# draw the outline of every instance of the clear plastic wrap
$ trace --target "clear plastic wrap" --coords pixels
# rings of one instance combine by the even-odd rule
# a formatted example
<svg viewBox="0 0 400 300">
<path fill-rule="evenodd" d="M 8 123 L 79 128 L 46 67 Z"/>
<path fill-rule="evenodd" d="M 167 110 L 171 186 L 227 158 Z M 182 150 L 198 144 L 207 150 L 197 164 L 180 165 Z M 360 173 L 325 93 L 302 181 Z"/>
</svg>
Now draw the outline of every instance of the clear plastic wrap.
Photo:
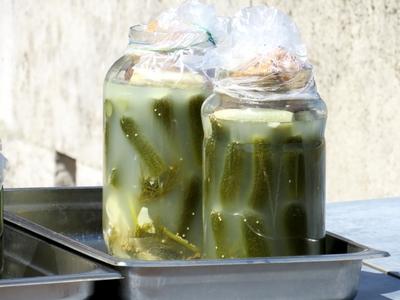
<svg viewBox="0 0 400 300">
<path fill-rule="evenodd" d="M 150 30 L 156 30 L 164 32 L 202 32 L 206 34 L 209 39 L 214 45 L 226 36 L 229 20 L 229 18 L 220 17 L 216 15 L 216 11 L 212 5 L 205 5 L 198 1 L 184 1 L 179 7 L 170 9 L 162 13 L 155 19 L 149 23 Z"/>
<path fill-rule="evenodd" d="M 227 37 L 217 47 L 212 58 L 218 63 L 219 69 L 215 81 L 216 90 L 233 96 L 263 99 L 279 99 L 279 93 L 283 92 L 285 98 L 295 98 L 300 94 L 311 97 L 316 94 L 312 70 L 312 65 L 308 62 L 306 50 L 296 26 L 289 17 L 277 9 L 264 6 L 257 6 L 243 9 L 234 16 L 231 21 L 230 31 Z"/>
<path fill-rule="evenodd" d="M 212 76 L 215 66 L 215 62 L 208 56 L 208 52 L 215 46 L 218 41 L 223 40 L 227 32 L 230 20 L 227 18 L 217 16 L 213 6 L 203 4 L 197 1 L 185 1 L 179 7 L 170 9 L 162 13 L 146 25 L 137 25 L 131 28 L 130 35 L 130 43 L 126 53 L 137 54 L 135 64 L 132 71 L 136 71 L 137 74 L 151 72 L 159 70 L 163 71 L 168 70 L 188 76 L 188 73 L 196 74 L 199 73 L 208 77 Z M 185 76 L 175 76 L 175 82 L 180 83 L 185 80 Z M 146 78 L 154 81 L 159 78 Z"/>
<path fill-rule="evenodd" d="M 214 94 L 207 99 L 202 108 L 203 127 L 205 134 L 203 150 L 204 163 L 203 176 L 204 250 L 206 258 L 227 258 L 317 254 L 323 253 L 325 188 L 325 149 L 324 132 L 326 116 L 326 107 L 316 91 L 311 66 L 307 60 L 305 48 L 294 23 L 283 13 L 273 8 L 259 6 L 244 9 L 233 17 L 230 32 L 211 55 L 212 59 L 220 63 L 216 73 Z"/>
</svg>

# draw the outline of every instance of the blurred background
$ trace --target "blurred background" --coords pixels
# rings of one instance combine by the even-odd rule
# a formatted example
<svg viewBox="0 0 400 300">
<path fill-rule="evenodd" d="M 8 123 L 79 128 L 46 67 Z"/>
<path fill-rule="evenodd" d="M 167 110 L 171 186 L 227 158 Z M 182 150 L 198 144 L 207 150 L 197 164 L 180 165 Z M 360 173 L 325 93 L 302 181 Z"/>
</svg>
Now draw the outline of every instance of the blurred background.
<svg viewBox="0 0 400 300">
<path fill-rule="evenodd" d="M 164 9 L 177 5 L 180 1 L 147 0 L 139 1 L 131 0 L 85 1 L 63 0 L 0 0 L 0 135 L 4 155 L 8 158 L 9 166 L 5 179 L 4 187 L 63 186 L 76 185 L 83 186 L 102 184 L 102 85 L 107 70 L 123 53 L 128 41 L 128 30 L 131 25 L 144 22 Z M 327 200 L 333 201 L 400 196 L 400 119 L 398 106 L 400 101 L 400 2 L 396 0 L 333 0 L 329 1 L 303 0 L 269 1 L 231 0 L 227 1 L 203 1 L 214 4 L 220 15 L 234 14 L 240 8 L 261 3 L 277 7 L 291 16 L 299 27 L 311 61 L 314 65 L 319 92 L 327 104 L 329 112 L 326 135 L 327 141 Z"/>
</svg>

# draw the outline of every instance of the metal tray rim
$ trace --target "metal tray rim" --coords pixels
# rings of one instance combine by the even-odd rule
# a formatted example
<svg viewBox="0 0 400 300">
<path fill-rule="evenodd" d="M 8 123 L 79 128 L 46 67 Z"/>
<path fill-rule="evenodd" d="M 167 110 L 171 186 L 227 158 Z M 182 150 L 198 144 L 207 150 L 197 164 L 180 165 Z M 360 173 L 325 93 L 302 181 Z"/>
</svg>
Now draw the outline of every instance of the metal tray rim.
<svg viewBox="0 0 400 300">
<path fill-rule="evenodd" d="M 124 267 L 141 267 L 149 268 L 172 267 L 184 267 L 234 265 L 247 265 L 252 264 L 256 265 L 269 264 L 308 263 L 333 262 L 369 259 L 390 256 L 388 252 L 375 249 L 368 247 L 336 234 L 329 232 L 327 234 L 342 240 L 365 250 L 353 253 L 300 256 L 273 257 L 263 258 L 235 259 L 222 259 L 208 260 L 204 259 L 196 260 L 186 260 L 154 261 L 135 260 L 123 259 L 118 258 L 79 242 L 62 234 L 53 231 L 45 227 L 4 210 L 4 217 L 5 221 L 23 228 L 76 251 L 90 257 L 113 266 Z"/>
<path fill-rule="evenodd" d="M 96 273 L 89 274 L 79 275 L 79 277 L 74 275 L 59 275 L 45 276 L 25 278 L 11 279 L 0 279 L 0 288 L 4 287 L 26 286 L 40 285 L 47 284 L 54 284 L 75 283 L 88 282 L 108 280 L 118 280 L 124 277 L 118 272 L 114 270 L 114 272 L 109 274 L 94 274 Z"/>
<path fill-rule="evenodd" d="M 81 273 L 75 273 L 59 275 L 23 277 L 19 278 L 10 278 L 0 279 L 0 288 L 7 287 L 24 286 L 28 286 L 48 284 L 54 284 L 75 283 L 99 281 L 107 280 L 111 280 L 122 279 L 123 277 L 119 272 L 115 270 L 96 261 L 90 262 L 95 265 L 96 269 Z M 6 222 L 4 227 L 5 229 L 9 228 L 15 230 L 24 234 L 29 234 L 26 229 L 22 228 L 19 226 L 11 225 Z M 32 238 L 38 239 L 54 247 L 56 247 L 66 251 L 65 249 L 59 247 L 59 245 L 49 243 L 40 236 L 35 236 Z M 72 253 L 69 255 L 78 255 L 80 254 Z M 88 258 L 82 257 L 82 259 L 88 260 Z"/>
</svg>

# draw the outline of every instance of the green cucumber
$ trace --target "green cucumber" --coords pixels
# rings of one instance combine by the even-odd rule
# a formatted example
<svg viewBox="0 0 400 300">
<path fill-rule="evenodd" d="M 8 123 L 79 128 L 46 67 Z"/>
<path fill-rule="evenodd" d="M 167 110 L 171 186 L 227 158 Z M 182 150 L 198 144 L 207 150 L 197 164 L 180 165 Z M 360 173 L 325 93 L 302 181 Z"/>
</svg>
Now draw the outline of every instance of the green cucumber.
<svg viewBox="0 0 400 300">
<path fill-rule="evenodd" d="M 210 195 L 210 190 L 211 186 L 210 181 L 214 180 L 215 172 L 215 154 L 216 156 L 215 150 L 216 152 L 215 145 L 215 140 L 212 138 L 207 138 L 204 142 L 204 163 L 203 167 L 204 171 L 203 182 L 204 198 L 207 202 Z"/>
<path fill-rule="evenodd" d="M 183 203 L 182 213 L 180 216 L 180 220 L 178 228 L 178 232 L 181 236 L 187 232 L 187 228 L 191 227 L 193 219 L 198 217 L 193 214 L 198 212 L 197 208 L 201 202 L 201 180 L 197 177 L 192 177 L 187 183 L 185 189 Z"/>
<path fill-rule="evenodd" d="M 211 227 L 215 244 L 215 249 L 216 257 L 219 258 L 229 258 L 228 254 L 230 251 L 230 246 L 228 240 L 229 238 L 226 233 L 226 225 L 222 215 L 220 212 L 212 211 L 210 215 L 211 221 Z"/>
<path fill-rule="evenodd" d="M 120 125 L 123 132 L 125 136 L 128 140 L 132 146 L 137 151 L 141 158 L 148 168 L 150 172 L 153 176 L 158 176 L 168 168 L 161 158 L 154 149 L 148 142 L 141 132 L 135 121 L 132 118 L 123 116 L 120 121 Z"/>
<path fill-rule="evenodd" d="M 224 167 L 222 176 L 220 184 L 220 192 L 221 202 L 223 206 L 229 206 L 238 196 L 240 192 L 241 182 L 243 175 L 243 170 L 244 154 L 242 149 L 240 149 L 241 145 L 239 143 L 233 142 L 228 145 L 226 150 Z"/>
<path fill-rule="evenodd" d="M 188 113 L 191 132 L 192 145 L 194 154 L 196 159 L 199 164 L 201 164 L 202 158 L 202 152 L 203 132 L 201 116 L 201 107 L 205 99 L 203 95 L 197 95 L 190 98 L 188 107 L 189 113 Z"/>
<path fill-rule="evenodd" d="M 246 251 L 248 257 L 262 257 L 271 256 L 271 246 L 269 242 L 265 223 L 261 214 L 246 213 L 242 218 L 242 229 L 245 241 L 246 241 Z"/>
<path fill-rule="evenodd" d="M 280 201 L 304 201 L 305 193 L 305 164 L 303 150 L 303 145 L 302 138 L 298 136 L 288 138 L 283 146 L 283 152 L 281 158 L 281 172 L 280 189 L 280 193 L 283 197 Z"/>
<path fill-rule="evenodd" d="M 286 249 L 287 255 L 302 255 L 307 254 L 308 250 L 307 241 L 307 215 L 306 211 L 304 207 L 301 203 L 292 203 L 287 205 L 284 209 L 282 213 L 286 231 Z"/>
<path fill-rule="evenodd" d="M 158 119 L 163 126 L 166 132 L 170 135 L 172 135 L 173 123 L 173 110 L 171 102 L 172 102 L 169 98 L 163 97 L 165 98 L 158 99 L 154 101 L 153 106 L 153 113 L 155 118 Z"/>
<path fill-rule="evenodd" d="M 251 193 L 249 206 L 256 211 L 262 212 L 265 211 L 266 207 L 271 204 L 272 198 L 272 191 L 271 180 L 270 176 L 272 175 L 272 158 L 271 151 L 268 139 L 255 139 L 253 143 L 254 144 L 253 155 L 253 166 L 254 170 L 253 181 L 253 189 Z"/>
</svg>

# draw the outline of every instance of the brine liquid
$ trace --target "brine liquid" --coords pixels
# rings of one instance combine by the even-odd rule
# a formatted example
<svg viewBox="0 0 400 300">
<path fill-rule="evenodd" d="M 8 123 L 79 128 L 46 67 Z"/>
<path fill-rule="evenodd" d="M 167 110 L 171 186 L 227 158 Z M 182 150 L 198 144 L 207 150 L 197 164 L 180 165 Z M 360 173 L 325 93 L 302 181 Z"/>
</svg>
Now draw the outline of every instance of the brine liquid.
<svg viewBox="0 0 400 300">
<path fill-rule="evenodd" d="M 199 257 L 202 237 L 201 214 L 201 201 L 202 197 L 201 184 L 201 147 L 203 136 L 200 114 L 200 107 L 206 96 L 206 91 L 200 88 L 185 89 L 144 86 L 138 86 L 110 83 L 106 83 L 104 111 L 105 153 L 103 204 L 103 226 L 104 236 L 110 253 L 119 257 L 155 260 L 162 259 L 185 259 Z"/>
<path fill-rule="evenodd" d="M 324 221 L 325 169 L 325 146 L 322 134 L 324 123 L 320 120 L 281 122 L 258 122 L 217 120 L 211 116 L 210 131 L 204 143 L 204 249 L 206 258 L 229 258 L 319 254 L 323 251 L 323 240 L 325 233 Z"/>
</svg>

